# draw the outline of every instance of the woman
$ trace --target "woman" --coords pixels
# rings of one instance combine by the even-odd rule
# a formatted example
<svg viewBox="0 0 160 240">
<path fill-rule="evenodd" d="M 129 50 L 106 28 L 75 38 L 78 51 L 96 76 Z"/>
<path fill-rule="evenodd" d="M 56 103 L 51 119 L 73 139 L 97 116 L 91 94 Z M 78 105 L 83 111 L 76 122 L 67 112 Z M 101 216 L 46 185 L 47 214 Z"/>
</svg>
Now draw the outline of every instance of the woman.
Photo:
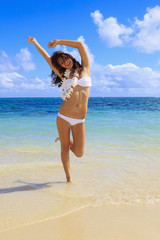
<svg viewBox="0 0 160 240">
<path fill-rule="evenodd" d="M 36 48 L 45 59 L 48 63 L 52 69 L 52 80 L 53 84 L 57 85 L 62 87 L 62 94 L 63 102 L 60 107 L 59 112 L 57 116 L 57 126 L 59 137 L 54 141 L 60 140 L 61 146 L 61 158 L 66 176 L 67 182 L 71 182 L 72 180 L 70 170 L 70 166 L 69 149 L 78 157 L 82 157 L 84 152 L 85 136 L 85 118 L 87 111 L 88 101 L 90 90 L 91 85 L 90 68 L 88 56 L 84 46 L 80 41 L 64 40 L 56 40 L 50 41 L 47 47 L 49 48 L 53 48 L 57 45 L 64 45 L 72 47 L 78 49 L 81 57 L 81 64 L 78 63 L 71 55 L 58 51 L 54 53 L 51 58 L 48 54 L 38 43 L 35 38 L 29 37 L 27 39 L 29 43 L 33 43 Z M 70 129 L 72 131 L 73 141 L 70 137 Z"/>
</svg>

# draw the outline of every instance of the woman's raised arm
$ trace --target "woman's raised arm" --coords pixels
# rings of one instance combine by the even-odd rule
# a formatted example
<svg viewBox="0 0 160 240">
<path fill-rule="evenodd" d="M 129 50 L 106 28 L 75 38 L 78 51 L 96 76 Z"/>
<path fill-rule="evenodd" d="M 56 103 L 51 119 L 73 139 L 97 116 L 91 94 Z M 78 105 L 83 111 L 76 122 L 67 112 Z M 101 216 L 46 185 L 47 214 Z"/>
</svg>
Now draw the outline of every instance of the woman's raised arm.
<svg viewBox="0 0 160 240">
<path fill-rule="evenodd" d="M 81 64 L 83 68 L 88 68 L 86 69 L 90 70 L 90 67 L 88 55 L 84 46 L 82 42 L 78 41 L 70 40 L 52 40 L 54 41 L 50 41 L 47 47 L 50 48 L 52 48 L 56 46 L 57 45 L 64 45 L 69 46 L 75 48 L 77 48 L 79 51 L 81 58 L 81 62 L 82 60 Z"/>
<path fill-rule="evenodd" d="M 27 39 L 29 43 L 33 43 L 34 45 L 42 56 L 43 56 L 52 69 L 56 74 L 57 75 L 61 78 L 62 77 L 58 70 L 52 65 L 51 58 L 47 52 L 46 52 L 44 48 L 42 48 L 42 46 L 38 43 L 36 39 L 32 37 L 27 37 Z"/>
</svg>

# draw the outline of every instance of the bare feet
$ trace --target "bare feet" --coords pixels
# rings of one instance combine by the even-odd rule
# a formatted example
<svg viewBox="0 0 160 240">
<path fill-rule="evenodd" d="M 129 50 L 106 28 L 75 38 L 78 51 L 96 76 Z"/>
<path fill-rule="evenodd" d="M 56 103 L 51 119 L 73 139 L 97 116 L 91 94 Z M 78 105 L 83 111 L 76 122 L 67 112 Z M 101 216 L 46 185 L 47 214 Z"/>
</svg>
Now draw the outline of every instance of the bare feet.
<svg viewBox="0 0 160 240">
<path fill-rule="evenodd" d="M 55 140 L 55 142 L 59 141 L 60 139 L 58 136 Z"/>
<path fill-rule="evenodd" d="M 72 182 L 72 178 L 70 176 L 68 179 L 67 177 L 67 182 Z"/>
</svg>

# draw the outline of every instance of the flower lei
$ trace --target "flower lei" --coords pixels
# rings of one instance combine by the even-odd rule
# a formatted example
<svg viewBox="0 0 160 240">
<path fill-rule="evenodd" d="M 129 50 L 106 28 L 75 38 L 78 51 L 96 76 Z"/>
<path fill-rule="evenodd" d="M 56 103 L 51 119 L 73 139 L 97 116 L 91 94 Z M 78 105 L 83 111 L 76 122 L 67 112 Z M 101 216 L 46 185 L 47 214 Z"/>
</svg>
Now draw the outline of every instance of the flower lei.
<svg viewBox="0 0 160 240">
<path fill-rule="evenodd" d="M 69 78 L 70 74 L 71 71 L 68 69 L 67 68 L 64 74 L 64 78 L 62 78 L 62 83 L 61 88 L 62 86 L 62 92 L 61 96 L 63 100 L 66 100 L 66 98 L 68 99 L 70 98 L 73 91 L 73 89 L 76 85 L 78 80 L 79 74 L 76 70 L 74 73 L 74 75 L 72 79 L 71 86 L 67 91 L 66 86 L 67 88 L 66 80 Z"/>
</svg>

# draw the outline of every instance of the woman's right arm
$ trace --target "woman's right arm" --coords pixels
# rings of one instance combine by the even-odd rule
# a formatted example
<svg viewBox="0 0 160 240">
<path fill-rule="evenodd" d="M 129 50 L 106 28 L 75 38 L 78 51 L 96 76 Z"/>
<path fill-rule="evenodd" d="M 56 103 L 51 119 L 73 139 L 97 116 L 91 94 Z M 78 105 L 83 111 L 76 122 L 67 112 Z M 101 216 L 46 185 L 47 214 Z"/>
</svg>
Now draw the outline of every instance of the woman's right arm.
<svg viewBox="0 0 160 240">
<path fill-rule="evenodd" d="M 45 49 L 41 47 L 41 46 L 37 41 L 35 38 L 31 37 L 27 37 L 27 39 L 29 43 L 33 43 L 36 48 L 39 52 L 45 59 L 52 69 L 56 74 L 57 75 L 61 78 L 62 78 L 61 74 L 59 72 L 53 65 L 51 61 L 51 57 L 49 55 L 45 50 Z"/>
</svg>

